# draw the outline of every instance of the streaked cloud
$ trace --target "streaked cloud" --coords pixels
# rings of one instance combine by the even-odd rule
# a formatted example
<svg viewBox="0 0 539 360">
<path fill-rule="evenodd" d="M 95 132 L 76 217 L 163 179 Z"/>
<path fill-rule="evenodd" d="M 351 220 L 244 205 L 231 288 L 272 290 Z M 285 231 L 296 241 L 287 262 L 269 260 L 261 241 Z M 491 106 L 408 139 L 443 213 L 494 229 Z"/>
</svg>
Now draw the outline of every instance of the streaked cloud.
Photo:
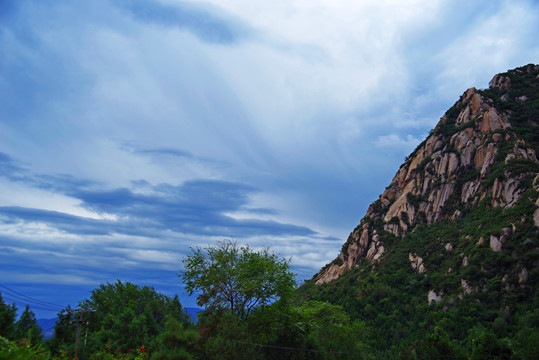
<svg viewBox="0 0 539 360">
<path fill-rule="evenodd" d="M 157 24 L 163 26 L 170 26 L 189 31 L 196 35 L 200 40 L 211 43 L 224 44 L 233 44 L 248 36 L 250 32 L 247 25 L 243 23 L 241 19 L 225 13 L 220 9 L 212 6 L 207 3 L 184 1 L 178 1 L 169 4 L 145 0 L 127 0 L 119 2 L 121 6 L 129 11 L 137 20 Z"/>
<path fill-rule="evenodd" d="M 344 241 L 403 161 L 453 103 L 469 86 L 486 87 L 493 74 L 535 61 L 539 56 L 539 4 L 528 0 L 463 1 L 425 0 L 392 1 L 283 1 L 221 0 L 217 1 L 157 0 L 69 2 L 59 1 L 0 1 L 0 154 L 0 261 L 7 270 L 0 278 L 38 298 L 51 296 L 48 289 L 54 286 L 61 298 L 73 304 L 100 282 L 120 279 L 154 286 L 167 294 L 183 293 L 177 275 L 189 246 L 203 245 L 231 237 L 260 248 L 269 245 L 291 261 L 300 279 L 308 278 L 337 254 Z"/>
</svg>

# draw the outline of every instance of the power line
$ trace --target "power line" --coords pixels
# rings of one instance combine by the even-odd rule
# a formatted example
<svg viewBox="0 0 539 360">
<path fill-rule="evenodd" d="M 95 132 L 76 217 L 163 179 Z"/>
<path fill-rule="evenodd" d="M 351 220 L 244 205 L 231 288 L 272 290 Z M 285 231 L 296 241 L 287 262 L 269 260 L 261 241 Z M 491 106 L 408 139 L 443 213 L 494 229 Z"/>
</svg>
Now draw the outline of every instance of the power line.
<svg viewBox="0 0 539 360">
<path fill-rule="evenodd" d="M 49 302 L 43 301 L 15 291 L 4 285 L 0 284 L 0 288 L 1 287 L 14 294 L 19 295 L 16 297 L 21 297 L 25 299 L 27 299 L 33 302 L 42 304 L 43 305 L 55 307 L 60 308 L 64 308 L 64 306 Z"/>
<path fill-rule="evenodd" d="M 53 309 L 55 309 L 56 312 L 65 308 L 64 306 L 44 301 L 28 296 L 11 289 L 8 287 L 4 285 L 0 284 L 0 287 L 6 289 L 9 295 L 20 299 L 27 302 L 33 303 L 35 303 L 31 305 L 37 304 L 37 306 L 45 307 Z"/>
<path fill-rule="evenodd" d="M 27 305 L 34 309 L 46 311 L 52 311 L 59 312 L 58 308 L 46 307 L 33 304 L 29 304 L 20 300 L 10 298 L 9 296 L 5 296 L 5 293 L 2 297 L 6 300 L 10 302 L 21 306 L 25 306 Z"/>
<path fill-rule="evenodd" d="M 42 310 L 59 311 L 58 307 L 49 306 L 40 304 L 41 303 L 34 304 L 30 302 L 25 299 L 15 295 L 7 293 L 4 293 L 2 297 L 5 299 L 10 301 L 19 305 L 25 306 L 28 305 L 32 307 L 33 308 Z"/>
</svg>

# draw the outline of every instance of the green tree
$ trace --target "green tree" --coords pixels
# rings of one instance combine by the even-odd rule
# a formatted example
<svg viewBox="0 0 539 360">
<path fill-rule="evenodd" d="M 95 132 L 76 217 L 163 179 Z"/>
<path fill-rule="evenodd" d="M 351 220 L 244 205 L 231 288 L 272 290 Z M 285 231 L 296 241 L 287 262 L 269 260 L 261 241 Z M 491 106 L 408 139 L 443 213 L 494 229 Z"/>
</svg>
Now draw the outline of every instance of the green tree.
<svg viewBox="0 0 539 360">
<path fill-rule="evenodd" d="M 234 241 L 228 240 L 213 246 L 191 248 L 192 253 L 183 260 L 185 271 L 180 275 L 190 296 L 196 292 L 201 292 L 197 299 L 198 306 L 204 306 L 208 310 L 227 309 L 240 318 L 247 318 L 252 311 L 258 307 L 283 299 L 288 298 L 295 286 L 295 275 L 290 271 L 289 260 L 282 259 L 276 254 L 265 248 L 258 252 L 247 246 L 240 246 Z"/>
<path fill-rule="evenodd" d="M 449 338 L 444 329 L 438 326 L 435 326 L 432 332 L 428 333 L 423 341 L 419 342 L 416 354 L 420 357 L 427 359 L 437 359 L 445 357 L 455 357 L 464 356 L 460 350 Z"/>
<path fill-rule="evenodd" d="M 487 358 L 503 360 L 504 359 L 512 359 L 512 352 L 510 344 L 506 339 L 499 339 L 495 336 L 494 332 L 490 330 L 484 331 L 477 337 L 472 340 L 472 359 L 483 359 Z"/>
<path fill-rule="evenodd" d="M 209 329 L 213 330 L 212 336 L 204 338 L 203 350 L 205 357 L 209 359 L 236 360 L 255 360 L 264 358 L 260 347 L 255 344 L 262 344 L 260 335 L 250 327 L 253 323 L 251 316 L 247 319 L 241 319 L 235 314 L 228 310 L 219 310 L 217 315 L 211 322 Z M 201 329 L 203 334 L 208 334 L 208 327 L 202 325 Z M 253 312 L 258 312 L 258 309 Z"/>
<path fill-rule="evenodd" d="M 357 358 L 357 353 L 365 353 L 369 352 L 366 342 L 368 335 L 368 329 L 365 323 L 359 320 L 351 321 L 350 316 L 344 311 L 342 306 L 332 304 L 327 302 L 315 301 L 307 301 L 295 309 L 301 315 L 301 323 L 317 341 L 321 349 L 332 353 L 327 357 L 333 359 L 338 359 Z"/>
<path fill-rule="evenodd" d="M 30 309 L 30 308 L 27 304 L 25 308 L 19 319 L 15 324 L 15 339 L 17 340 L 26 339 L 33 344 L 41 343 L 43 337 L 41 328 L 38 324 L 34 313 Z"/>
<path fill-rule="evenodd" d="M 4 301 L 0 292 L 0 336 L 5 337 L 11 339 L 14 335 L 14 327 L 17 309 L 15 305 L 7 305 Z"/>
<path fill-rule="evenodd" d="M 529 360 L 534 359 L 539 359 L 539 328 L 524 328 L 519 331 L 516 335 L 514 339 L 515 352 L 518 358 L 523 359 Z"/>
<path fill-rule="evenodd" d="M 45 344 L 51 352 L 53 356 L 60 356 L 61 354 L 68 353 L 72 354 L 74 350 L 75 335 L 76 327 L 76 314 L 72 313 L 72 309 L 68 304 L 66 311 L 57 314 L 58 321 L 57 319 L 54 329 L 54 334 L 53 338 L 46 340 Z"/>
<path fill-rule="evenodd" d="M 83 323 L 79 347 L 79 359 L 86 359 L 91 354 L 108 347 L 125 354 L 128 350 L 132 353 L 143 345 L 150 351 L 157 345 L 156 340 L 159 334 L 164 330 L 166 315 L 174 317 L 182 324 L 186 324 L 189 320 L 177 296 L 171 298 L 156 292 L 154 288 L 145 286 L 141 287 L 132 283 L 118 281 L 114 283 L 101 284 L 99 288 L 93 290 L 89 299 L 85 299 L 79 303 L 79 308 L 96 310 L 92 312 L 84 312 L 83 317 Z M 51 348 L 55 354 L 65 349 L 72 355 L 76 326 L 79 316 L 69 313 L 60 316 L 55 329 L 55 336 L 50 343 Z"/>
<path fill-rule="evenodd" d="M 194 359 L 197 352 L 198 352 L 197 345 L 200 341 L 200 336 L 195 328 L 186 323 L 182 323 L 174 317 L 168 315 L 166 318 L 164 330 L 158 337 L 156 343 L 156 352 L 153 353 L 152 360 L 187 360 Z"/>
</svg>

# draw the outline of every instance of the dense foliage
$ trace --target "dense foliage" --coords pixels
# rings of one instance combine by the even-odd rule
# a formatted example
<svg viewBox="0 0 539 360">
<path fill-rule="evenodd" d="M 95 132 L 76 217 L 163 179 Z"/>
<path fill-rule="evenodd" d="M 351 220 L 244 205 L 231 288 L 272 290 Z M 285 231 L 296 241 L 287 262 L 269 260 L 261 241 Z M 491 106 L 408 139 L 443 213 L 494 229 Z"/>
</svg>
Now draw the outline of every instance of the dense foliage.
<svg viewBox="0 0 539 360">
<path fill-rule="evenodd" d="M 503 81 L 511 82 L 509 88 L 492 87 L 480 92 L 486 101 L 508 116 L 510 127 L 483 134 L 490 141 L 494 133 L 498 133 L 498 147 L 491 170 L 483 176 L 474 167 L 464 168 L 454 182 L 454 191 L 441 209 L 442 219 L 429 225 L 418 215 L 412 224 L 405 213 L 386 222 L 398 224 L 402 220 L 411 230 L 401 238 L 384 231 L 384 218 L 367 218 L 384 243 L 386 251 L 379 261 L 372 262 L 364 259 L 338 279 L 324 285 L 316 285 L 314 278 L 298 290 L 297 304 L 310 299 L 341 305 L 351 318 L 365 320 L 371 332 L 368 345 L 379 354 L 388 352 L 394 356 L 409 357 L 462 356 L 476 358 L 510 358 L 539 359 L 539 290 L 537 286 L 539 275 L 539 234 L 534 217 L 539 196 L 539 166 L 534 157 L 509 159 L 508 155 L 520 142 L 539 155 L 539 66 L 529 65 L 501 75 Z M 474 119 L 457 126 L 456 119 L 467 103 L 461 100 L 445 114 L 444 120 L 432 131 L 449 145 L 449 139 L 459 131 L 472 125 Z M 493 205 L 493 184 L 499 183 L 513 178 L 520 196 L 517 202 L 504 207 Z M 471 180 L 479 182 L 485 190 L 479 203 L 463 204 L 461 200 L 463 184 Z M 429 171 L 432 160 L 427 157 L 414 168 L 418 177 Z M 421 196 L 408 194 L 407 202 L 415 208 L 428 200 L 428 194 Z M 411 259 L 421 257 L 424 272 L 413 266 Z M 378 201 L 371 206 L 377 213 L 381 213 L 385 205 Z M 504 243 L 495 250 L 492 243 Z"/>
<path fill-rule="evenodd" d="M 65 351 L 71 354 L 75 352 L 76 335 L 78 323 L 82 319 L 82 330 L 79 343 L 79 356 L 83 359 L 88 358 L 89 354 L 100 351 L 105 353 L 112 349 L 116 353 L 134 352 L 138 349 L 145 347 L 151 349 L 159 348 L 159 336 L 165 329 L 165 320 L 167 316 L 175 318 L 185 327 L 189 327 L 188 317 L 181 305 L 177 296 L 173 298 L 160 294 L 152 288 L 145 286 L 141 287 L 128 282 L 118 281 L 112 284 L 107 283 L 92 291 L 90 298 L 80 302 L 79 309 L 65 312 L 61 314 L 55 328 L 55 335 L 49 344 L 54 353 Z"/>
<path fill-rule="evenodd" d="M 8 305 L 5 302 L 0 292 L 0 360 L 47 360 L 51 359 L 50 353 L 42 346 L 42 329 L 38 324 L 34 314 L 27 305 L 17 321 L 17 308 L 14 304 Z"/>
<path fill-rule="evenodd" d="M 425 334 L 437 334 L 439 344 L 446 343 L 445 354 L 470 354 L 480 341 L 493 341 L 484 334 L 494 334 L 496 341 L 503 343 L 505 338 L 511 339 L 513 351 L 517 354 L 531 352 L 536 356 L 534 343 L 539 337 L 539 298 L 537 288 L 537 270 L 529 272 L 526 285 L 521 286 L 518 275 L 522 268 L 533 269 L 538 259 L 535 243 L 527 240 L 537 238 L 528 205 L 539 195 L 531 190 L 529 197 L 523 197 L 513 209 L 507 210 L 482 206 L 457 221 L 424 226 L 402 239 L 394 240 L 388 252 L 379 263 L 362 262 L 359 267 L 330 283 L 316 286 L 312 279 L 299 289 L 299 304 L 306 299 L 322 300 L 341 305 L 353 319 L 361 319 L 367 322 L 372 334 L 369 345 L 380 352 L 409 353 L 414 349 L 416 354 L 424 353 L 433 354 L 432 338 L 428 338 Z M 512 236 L 507 239 L 501 252 L 495 252 L 490 249 L 488 241 L 490 234 L 500 234 L 504 228 L 517 221 L 521 224 Z M 408 256 L 410 252 L 421 255 L 427 272 L 421 275 L 411 266 Z M 441 302 L 428 302 L 429 291 L 443 295 Z M 470 292 L 463 290 L 463 279 L 468 284 Z M 454 246 L 451 252 L 444 247 L 447 242 Z"/>
<path fill-rule="evenodd" d="M 258 252 L 247 246 L 238 246 L 234 241 L 226 241 L 204 249 L 196 248 L 184 261 L 186 270 L 181 276 L 190 292 L 200 291 L 199 304 L 206 309 L 199 317 L 199 339 L 200 345 L 197 357 L 209 359 L 345 359 L 350 357 L 353 352 L 366 350 L 363 338 L 367 331 L 363 322 L 351 320 L 341 307 L 323 302 L 309 302 L 296 307 L 290 305 L 295 285 L 295 278 L 289 269 L 289 263 L 266 248 Z"/>
<path fill-rule="evenodd" d="M 5 303 L 1 293 L 0 294 L 0 336 L 15 341 L 25 341 L 25 343 L 36 345 L 41 343 L 43 337 L 41 328 L 38 324 L 34 314 L 30 309 L 27 305 L 24 311 L 20 315 L 18 320 L 14 320 L 17 318 L 17 307 L 13 304 L 9 305 Z"/>
</svg>

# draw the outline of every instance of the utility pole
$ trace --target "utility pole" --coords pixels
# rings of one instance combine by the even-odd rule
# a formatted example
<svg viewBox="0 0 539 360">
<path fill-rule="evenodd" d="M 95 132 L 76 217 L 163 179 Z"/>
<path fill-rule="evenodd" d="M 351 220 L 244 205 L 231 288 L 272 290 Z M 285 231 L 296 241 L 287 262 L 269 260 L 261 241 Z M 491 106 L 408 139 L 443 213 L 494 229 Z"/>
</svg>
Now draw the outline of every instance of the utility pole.
<svg viewBox="0 0 539 360">
<path fill-rule="evenodd" d="M 89 308 L 85 309 L 73 309 L 65 310 L 72 314 L 73 313 L 78 313 L 79 317 L 77 322 L 77 326 L 75 342 L 75 352 L 74 356 L 76 360 L 78 357 L 78 351 L 80 338 L 81 328 L 82 325 L 88 325 L 88 322 L 85 323 L 83 319 L 83 314 L 86 313 L 91 312 L 95 312 L 96 310 Z M 87 333 L 87 328 L 86 330 L 86 335 Z M 86 340 L 85 338 L 85 342 L 86 344 Z"/>
</svg>

